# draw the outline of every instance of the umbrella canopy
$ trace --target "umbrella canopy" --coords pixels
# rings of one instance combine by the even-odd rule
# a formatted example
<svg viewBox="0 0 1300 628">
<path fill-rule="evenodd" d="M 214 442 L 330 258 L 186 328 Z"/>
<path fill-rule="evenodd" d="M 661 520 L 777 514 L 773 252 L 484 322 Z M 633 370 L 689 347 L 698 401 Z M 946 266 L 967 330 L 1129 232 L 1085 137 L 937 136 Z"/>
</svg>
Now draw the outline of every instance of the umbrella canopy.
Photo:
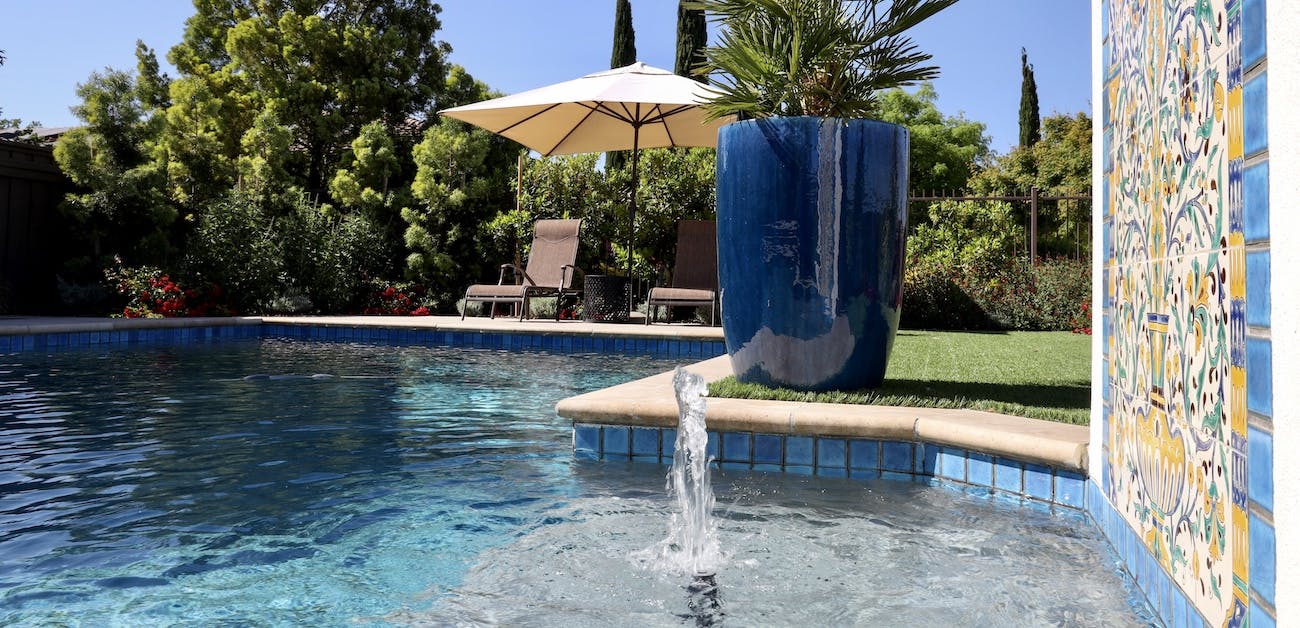
<svg viewBox="0 0 1300 628">
<path fill-rule="evenodd" d="M 643 147 L 716 146 L 718 128 L 730 120 L 724 119 L 706 123 L 704 111 L 698 106 L 710 96 L 708 88 L 701 83 L 643 63 L 637 63 L 621 68 L 590 74 L 580 78 L 494 99 L 444 110 L 440 114 L 464 121 L 509 138 L 545 156 L 635 149 Z"/>
<path fill-rule="evenodd" d="M 712 95 L 707 87 L 696 81 L 639 62 L 621 68 L 589 74 L 580 78 L 478 103 L 442 110 L 439 114 L 470 123 L 513 140 L 545 156 L 632 149 L 632 187 L 629 204 L 628 276 L 631 281 L 638 174 L 639 148 L 689 146 L 716 147 L 718 128 L 732 120 L 727 118 L 706 122 L 701 104 Z"/>
</svg>

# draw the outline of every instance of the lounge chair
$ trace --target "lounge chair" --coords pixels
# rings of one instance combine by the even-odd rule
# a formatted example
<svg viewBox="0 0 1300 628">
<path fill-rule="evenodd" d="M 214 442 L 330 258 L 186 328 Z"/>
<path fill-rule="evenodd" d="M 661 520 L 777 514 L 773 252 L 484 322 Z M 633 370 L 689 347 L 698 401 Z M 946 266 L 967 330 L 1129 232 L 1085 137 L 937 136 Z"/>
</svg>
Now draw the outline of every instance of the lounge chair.
<svg viewBox="0 0 1300 628">
<path fill-rule="evenodd" d="M 670 287 L 653 287 L 648 293 L 646 324 L 650 324 L 658 306 L 710 306 L 710 324 L 716 324 L 717 296 L 718 284 L 716 226 L 716 221 L 684 220 L 679 222 L 675 264 Z"/>
<path fill-rule="evenodd" d="M 534 226 L 534 236 L 526 265 L 522 270 L 510 263 L 501 265 L 498 284 L 471 285 L 465 292 L 465 306 L 462 310 L 462 321 L 470 301 L 493 303 L 490 316 L 495 317 L 497 303 L 518 304 L 521 322 L 528 313 L 530 299 L 541 296 L 562 296 L 581 293 L 581 287 L 575 288 L 574 275 L 581 272 L 575 265 L 579 242 L 578 237 L 581 220 L 538 220 Z M 507 270 L 511 271 L 511 283 L 506 282 Z M 559 317 L 560 308 L 557 300 L 556 321 Z"/>
</svg>

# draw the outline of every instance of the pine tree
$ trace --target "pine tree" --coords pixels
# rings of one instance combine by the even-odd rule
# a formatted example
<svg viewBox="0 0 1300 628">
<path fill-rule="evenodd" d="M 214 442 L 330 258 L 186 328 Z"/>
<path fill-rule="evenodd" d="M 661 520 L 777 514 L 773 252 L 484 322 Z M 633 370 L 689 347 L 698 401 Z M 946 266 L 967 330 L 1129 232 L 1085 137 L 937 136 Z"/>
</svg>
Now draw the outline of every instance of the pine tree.
<svg viewBox="0 0 1300 628">
<path fill-rule="evenodd" d="M 635 44 L 635 34 L 632 21 L 632 10 L 630 0 L 616 0 L 613 47 L 611 58 L 611 69 L 623 67 L 635 63 L 637 59 Z M 606 153 L 606 170 L 615 170 L 624 168 L 627 158 L 625 151 Z"/>
<path fill-rule="evenodd" d="M 1020 146 L 1028 148 L 1032 146 L 1041 139 L 1040 126 L 1040 118 L 1037 91 L 1032 65 L 1027 62 L 1027 53 L 1022 47 L 1022 90 L 1019 114 L 1020 130 Z"/>
<path fill-rule="evenodd" d="M 687 8 L 687 0 L 679 0 L 677 30 L 677 44 L 674 71 L 678 75 L 693 78 L 698 81 L 707 83 L 707 77 L 703 75 L 695 75 L 692 71 L 704 61 L 703 50 L 707 42 L 707 28 L 704 10 Z"/>
</svg>

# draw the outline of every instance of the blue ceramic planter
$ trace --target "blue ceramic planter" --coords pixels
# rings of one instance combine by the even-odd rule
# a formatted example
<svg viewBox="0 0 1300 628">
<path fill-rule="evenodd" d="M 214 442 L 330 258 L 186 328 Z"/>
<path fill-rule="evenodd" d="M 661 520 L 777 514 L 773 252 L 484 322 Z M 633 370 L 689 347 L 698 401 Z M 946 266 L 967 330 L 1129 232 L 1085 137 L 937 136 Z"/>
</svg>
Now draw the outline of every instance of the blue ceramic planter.
<svg viewBox="0 0 1300 628">
<path fill-rule="evenodd" d="M 719 133 L 717 184 L 719 272 L 724 333 L 733 369 L 740 381 L 810 390 L 873 388 L 881 386 L 899 320 L 905 247 L 909 138 L 904 127 L 875 121 L 796 117 L 744 121 L 724 126 Z"/>
</svg>

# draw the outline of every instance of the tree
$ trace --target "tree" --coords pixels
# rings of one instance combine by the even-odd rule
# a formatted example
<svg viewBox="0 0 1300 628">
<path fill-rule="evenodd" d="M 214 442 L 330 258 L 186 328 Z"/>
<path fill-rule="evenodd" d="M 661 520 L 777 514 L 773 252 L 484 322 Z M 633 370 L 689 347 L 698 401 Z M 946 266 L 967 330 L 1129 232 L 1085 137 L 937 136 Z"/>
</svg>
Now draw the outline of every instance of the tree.
<svg viewBox="0 0 1300 628">
<path fill-rule="evenodd" d="M 638 272 L 638 276 L 657 276 L 665 279 L 677 254 L 676 247 L 677 222 L 686 219 L 702 219 L 711 220 L 716 218 L 716 151 L 711 148 L 668 148 L 643 151 L 640 160 L 639 176 L 642 202 L 638 206 L 639 229 L 636 252 L 652 272 Z"/>
<path fill-rule="evenodd" d="M 433 39 L 441 25 L 438 5 L 429 0 L 308 0 L 267 2 L 259 0 L 199 0 L 181 41 L 168 56 L 182 74 L 173 105 L 178 131 L 204 137 L 203 152 L 219 149 L 221 168 L 211 173 L 216 179 L 228 178 L 242 149 L 239 141 L 269 101 L 280 101 L 278 115 L 283 126 L 291 131 L 292 154 L 284 167 L 292 185 L 320 193 L 337 170 L 349 141 L 359 135 L 361 125 L 380 119 L 390 130 L 404 125 L 414 115 L 438 108 L 438 87 L 444 82 L 449 45 Z M 199 156 L 183 152 L 174 159 L 183 173 L 193 172 L 202 167 Z"/>
<path fill-rule="evenodd" d="M 1020 131 L 1019 140 L 1021 147 L 1031 147 L 1041 139 L 1040 132 L 1040 117 L 1036 85 L 1032 65 L 1027 62 L 1027 53 L 1023 47 L 1021 51 L 1022 69 L 1022 90 L 1019 114 Z"/>
<path fill-rule="evenodd" d="M 707 25 L 705 12 L 701 9 L 688 8 L 689 0 L 680 0 L 678 7 L 676 54 L 674 69 L 675 74 L 692 78 L 698 81 L 708 83 L 707 75 L 695 73 L 696 69 L 702 67 L 705 61 L 704 50 L 707 44 Z"/>
<path fill-rule="evenodd" d="M 983 123 L 967 120 L 963 115 L 945 116 L 935 105 L 938 96 L 932 84 L 926 81 L 914 93 L 896 89 L 883 92 L 878 109 L 878 119 L 907 127 L 910 135 L 910 186 L 912 190 L 959 190 L 965 188 L 970 177 L 990 155 L 989 139 L 984 133 L 986 127 Z"/>
<path fill-rule="evenodd" d="M 635 63 L 637 59 L 635 43 L 635 35 L 632 18 L 632 10 L 630 0 L 616 0 L 613 47 L 611 57 L 611 69 L 623 67 Z M 610 170 L 623 170 L 627 165 L 628 158 L 626 151 L 614 151 L 606 153 L 606 168 Z"/>
<path fill-rule="evenodd" d="M 635 32 L 633 27 L 632 10 L 630 0 L 616 0 L 614 35 L 610 69 L 622 67 L 637 62 L 637 55 L 635 43 Z"/>
<path fill-rule="evenodd" d="M 82 244 L 89 255 L 80 264 L 95 265 L 116 254 L 131 264 L 160 264 L 170 253 L 169 231 L 178 214 L 165 195 L 165 173 L 152 155 L 162 129 L 161 111 L 150 107 L 140 96 L 148 91 L 130 73 L 109 69 L 94 74 L 76 90 L 83 103 L 72 108 L 73 112 L 85 124 L 63 135 L 55 146 L 54 156 L 61 169 L 79 189 L 65 197 L 62 209 L 78 225 L 77 234 L 87 240 Z M 142 48 L 136 52 L 143 58 L 153 54 Z"/>
<path fill-rule="evenodd" d="M 399 171 L 400 161 L 393 141 L 382 121 L 376 120 L 362 127 L 357 138 L 352 141 L 350 154 L 344 160 L 344 166 L 338 170 L 330 183 L 330 193 L 334 199 L 345 206 L 361 209 L 376 218 L 387 217 L 385 209 L 393 205 L 394 196 L 390 189 L 391 179 Z"/>
<path fill-rule="evenodd" d="M 508 164 L 513 162 L 520 149 L 517 144 L 483 130 L 449 118 L 445 118 L 426 131 L 424 138 L 414 149 L 417 172 L 412 191 L 417 204 L 401 210 L 401 216 L 406 223 L 405 242 L 410 252 L 406 259 L 407 276 L 426 284 L 432 299 L 441 307 L 453 304 L 465 286 L 481 280 L 489 263 L 481 246 L 480 227 L 491 219 L 502 206 L 509 204 Z"/>
<path fill-rule="evenodd" d="M 971 180 L 971 188 L 978 194 L 1026 193 L 1031 187 L 1039 187 L 1041 194 L 1058 196 L 1088 194 L 1092 183 L 1092 120 L 1087 114 L 1080 112 L 1075 114 L 1054 114 L 1043 119 L 1043 138 L 1031 147 L 1019 147 L 995 161 Z M 1054 204 L 1040 204 L 1039 211 L 1040 250 L 1047 254 L 1084 252 L 1089 250 L 1088 231 L 1091 220 L 1091 205 L 1081 201 L 1060 201 Z M 1020 209 L 1020 221 L 1024 223 L 1027 210 Z"/>
</svg>

